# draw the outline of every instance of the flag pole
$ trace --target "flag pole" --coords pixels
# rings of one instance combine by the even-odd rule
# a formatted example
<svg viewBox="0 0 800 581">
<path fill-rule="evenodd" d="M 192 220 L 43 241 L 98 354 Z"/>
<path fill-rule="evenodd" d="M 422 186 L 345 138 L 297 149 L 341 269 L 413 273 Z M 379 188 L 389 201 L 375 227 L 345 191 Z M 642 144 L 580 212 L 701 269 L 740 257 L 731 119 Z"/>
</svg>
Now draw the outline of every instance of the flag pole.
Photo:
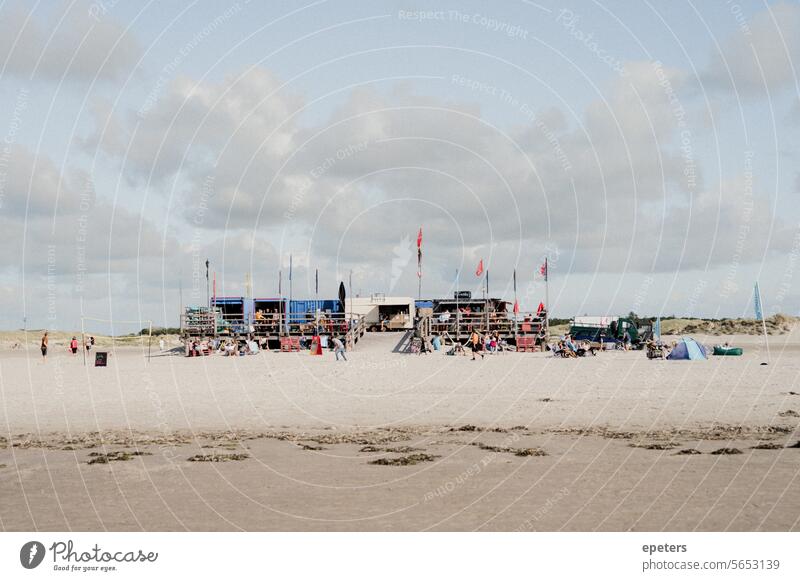
<svg viewBox="0 0 800 581">
<path fill-rule="evenodd" d="M 418 277 L 418 300 L 421 300 L 421 295 L 422 275 L 423 277 L 422 268 L 422 233 L 422 227 L 420 227 L 417 238 L 418 256 L 418 269 L 417 273 Z"/>
<path fill-rule="evenodd" d="M 767 362 L 762 362 L 761 365 L 767 365 L 771 362 L 768 338 L 765 320 L 763 312 L 760 290 L 758 283 L 756 280 L 754 288 L 754 304 L 756 317 L 761 319 L 762 329 L 764 336 L 767 355 Z"/>
<path fill-rule="evenodd" d="M 486 330 L 488 334 L 490 332 L 489 323 L 488 303 L 489 287 L 489 271 L 487 267 L 485 277 L 484 304 L 485 302 L 484 308 L 486 320 Z"/>
<path fill-rule="evenodd" d="M 349 283 L 350 305 L 350 311 L 347 322 L 346 326 L 349 327 L 351 321 L 353 316 L 353 298 L 352 281 L 353 271 L 354 270 L 350 269 L 349 274 Z"/>
<path fill-rule="evenodd" d="M 456 340 L 460 342 L 460 319 L 459 296 L 459 269 L 456 269 L 455 286 L 456 315 Z"/>
<path fill-rule="evenodd" d="M 545 283 L 546 287 L 545 304 L 545 341 L 549 343 L 549 267 L 548 258 L 546 255 L 545 260 Z"/>
<path fill-rule="evenodd" d="M 518 308 L 517 297 L 517 291 L 516 268 L 513 271 L 513 279 L 514 301 L 514 305 L 513 309 L 514 317 L 514 330 L 515 344 L 516 342 L 518 322 L 517 312 Z"/>
<path fill-rule="evenodd" d="M 291 313 L 293 294 L 293 257 L 290 253 L 289 276 L 289 300 L 287 306 L 287 318 L 286 325 L 287 335 L 291 334 L 290 333 L 291 327 Z"/>
</svg>

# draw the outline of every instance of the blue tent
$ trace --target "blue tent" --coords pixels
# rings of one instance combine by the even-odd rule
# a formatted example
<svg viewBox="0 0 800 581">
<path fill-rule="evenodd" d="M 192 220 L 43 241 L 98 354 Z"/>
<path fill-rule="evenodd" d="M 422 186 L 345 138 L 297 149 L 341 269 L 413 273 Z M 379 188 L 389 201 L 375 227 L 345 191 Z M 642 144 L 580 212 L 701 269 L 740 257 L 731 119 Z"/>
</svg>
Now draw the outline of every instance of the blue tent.
<svg viewBox="0 0 800 581">
<path fill-rule="evenodd" d="M 683 337 L 672 350 L 666 359 L 675 360 L 696 360 L 707 359 L 706 348 L 691 338 Z"/>
</svg>

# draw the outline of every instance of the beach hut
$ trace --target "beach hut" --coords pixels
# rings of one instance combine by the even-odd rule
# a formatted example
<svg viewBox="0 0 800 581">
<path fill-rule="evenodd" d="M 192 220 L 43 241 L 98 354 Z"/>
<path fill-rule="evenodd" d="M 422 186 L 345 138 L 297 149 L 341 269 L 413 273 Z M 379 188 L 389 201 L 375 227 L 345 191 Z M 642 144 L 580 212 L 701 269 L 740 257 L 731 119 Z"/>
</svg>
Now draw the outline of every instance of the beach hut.
<svg viewBox="0 0 800 581">
<path fill-rule="evenodd" d="M 212 307 L 217 314 L 217 333 L 242 334 L 247 334 L 249 331 L 249 326 L 253 316 L 253 300 L 246 297 L 213 297 L 211 301 Z"/>
<path fill-rule="evenodd" d="M 278 336 L 280 333 L 281 324 L 285 319 L 287 307 L 287 302 L 285 299 L 276 297 L 263 297 L 253 299 L 253 323 L 254 331 L 257 336 L 269 337 Z"/>
<path fill-rule="evenodd" d="M 667 359 L 674 360 L 703 360 L 707 359 L 706 348 L 691 338 L 683 337 L 673 349 L 667 357 Z"/>
<path fill-rule="evenodd" d="M 382 294 L 374 294 L 370 297 L 358 297 L 347 299 L 346 309 L 349 314 L 364 316 L 367 327 L 372 330 L 406 330 L 413 329 L 416 312 L 415 301 L 412 297 L 387 297 Z"/>
</svg>

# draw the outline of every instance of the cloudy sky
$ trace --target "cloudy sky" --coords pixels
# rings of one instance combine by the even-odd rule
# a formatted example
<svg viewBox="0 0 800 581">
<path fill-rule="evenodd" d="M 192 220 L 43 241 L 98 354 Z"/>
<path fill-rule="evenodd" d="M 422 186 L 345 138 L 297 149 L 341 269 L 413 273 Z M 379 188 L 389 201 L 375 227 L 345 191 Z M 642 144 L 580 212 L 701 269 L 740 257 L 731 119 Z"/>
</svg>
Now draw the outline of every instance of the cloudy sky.
<svg viewBox="0 0 800 581">
<path fill-rule="evenodd" d="M 241 295 L 250 272 L 255 296 L 276 296 L 280 270 L 287 288 L 289 256 L 293 255 L 295 297 L 312 296 L 314 271 L 319 268 L 321 296 L 332 296 L 353 270 L 353 292 L 417 295 L 415 233 L 424 230 L 423 296 L 452 294 L 459 269 L 459 288 L 479 291 L 475 268 L 481 258 L 490 272 L 491 294 L 511 299 L 514 268 L 522 309 L 534 307 L 545 295 L 537 270 L 546 255 L 551 263 L 550 298 L 554 315 L 622 313 L 735 316 L 752 313 L 752 282 L 759 279 L 767 311 L 799 314 L 800 221 L 800 4 L 756 1 L 556 2 L 375 1 L 249 2 L 10 1 L 0 4 L 0 287 L 2 327 L 72 329 L 86 316 L 119 321 L 112 330 L 125 333 L 145 319 L 174 326 L 181 305 L 205 302 L 205 259 L 216 273 L 218 294 Z"/>
</svg>

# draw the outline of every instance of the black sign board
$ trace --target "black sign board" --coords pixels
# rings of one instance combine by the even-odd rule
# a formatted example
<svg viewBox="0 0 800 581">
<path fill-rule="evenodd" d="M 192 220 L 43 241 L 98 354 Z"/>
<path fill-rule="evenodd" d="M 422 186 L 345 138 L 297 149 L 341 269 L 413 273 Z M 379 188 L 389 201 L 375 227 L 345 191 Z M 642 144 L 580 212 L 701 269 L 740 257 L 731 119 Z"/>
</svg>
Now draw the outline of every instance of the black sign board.
<svg viewBox="0 0 800 581">
<path fill-rule="evenodd" d="M 454 299 L 457 300 L 471 300 L 471 291 L 456 291 L 458 292 L 454 292 Z"/>
<path fill-rule="evenodd" d="M 99 351 L 95 355 L 95 367 L 106 367 L 107 365 L 108 353 Z"/>
</svg>

